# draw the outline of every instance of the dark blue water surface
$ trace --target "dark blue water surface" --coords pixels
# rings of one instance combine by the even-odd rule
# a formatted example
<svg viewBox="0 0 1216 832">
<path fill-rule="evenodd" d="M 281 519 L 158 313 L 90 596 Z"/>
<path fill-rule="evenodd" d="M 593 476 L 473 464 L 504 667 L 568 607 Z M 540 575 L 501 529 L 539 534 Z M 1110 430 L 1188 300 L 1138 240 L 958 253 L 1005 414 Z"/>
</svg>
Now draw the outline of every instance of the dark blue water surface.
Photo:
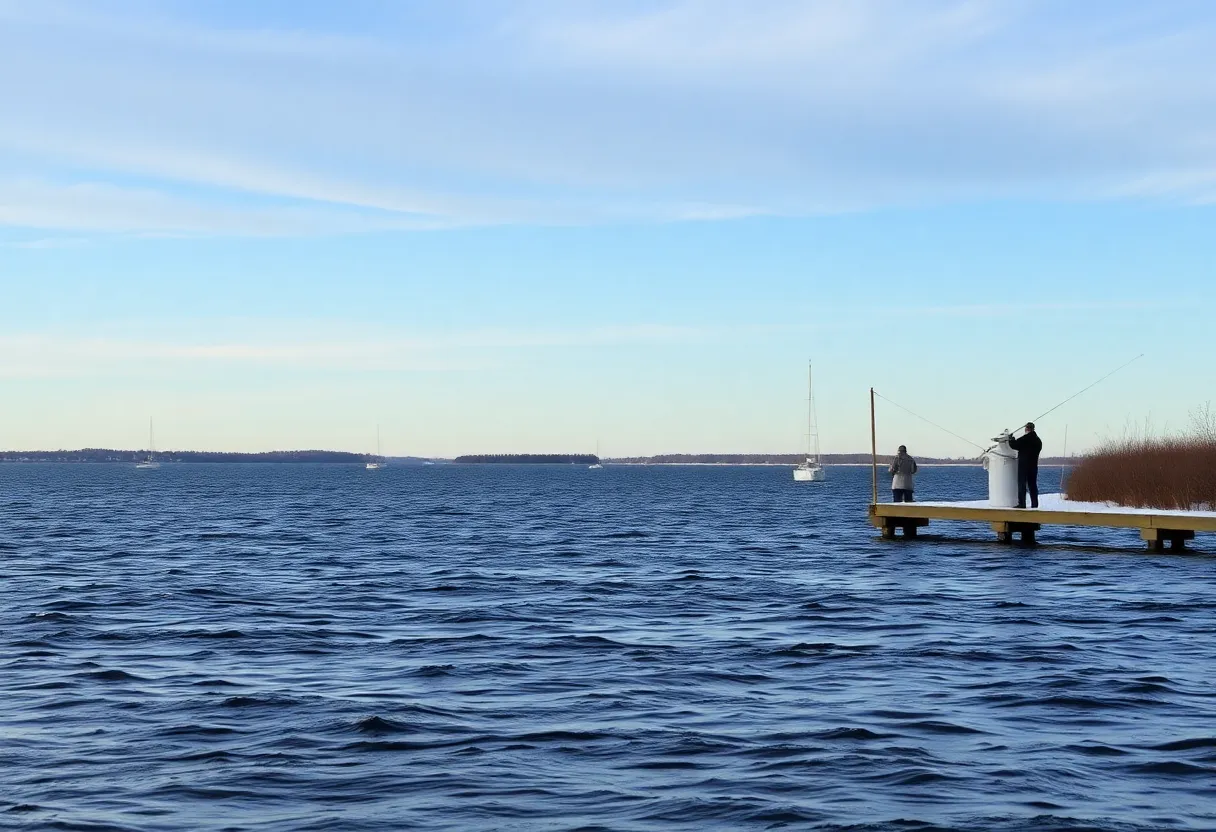
<svg viewBox="0 0 1216 832">
<path fill-rule="evenodd" d="M 124 466 L 6 465 L 0 476 L 0 826 L 27 829 L 146 830 L 574 829 L 1139 830 L 1216 829 L 1216 545 L 1201 536 L 1193 554 L 1146 554 L 1135 532 L 1047 528 L 1037 549 L 1000 546 L 985 526 L 936 523 L 921 541 L 880 541 L 866 521 L 869 469 L 835 467 L 824 484 L 795 484 L 786 468 L 618 467 L 405 467 L 178 465 L 147 472 Z M 979 469 L 924 469 L 917 485 L 921 498 L 980 497 L 984 474 Z"/>
</svg>

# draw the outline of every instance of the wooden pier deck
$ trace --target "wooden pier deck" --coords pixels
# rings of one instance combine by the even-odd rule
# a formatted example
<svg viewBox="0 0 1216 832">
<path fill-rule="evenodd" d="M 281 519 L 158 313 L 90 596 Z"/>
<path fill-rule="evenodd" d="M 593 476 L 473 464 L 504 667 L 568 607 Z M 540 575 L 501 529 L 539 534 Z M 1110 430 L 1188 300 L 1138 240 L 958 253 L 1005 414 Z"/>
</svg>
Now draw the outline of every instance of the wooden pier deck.
<svg viewBox="0 0 1216 832">
<path fill-rule="evenodd" d="M 904 537 L 915 537 L 918 529 L 928 525 L 931 520 L 987 522 L 1001 542 L 1011 542 L 1016 533 L 1024 543 L 1034 543 L 1036 533 L 1044 525 L 1061 525 L 1137 529 L 1150 550 L 1161 551 L 1167 542 L 1174 549 L 1180 549 L 1199 532 L 1216 532 L 1216 512 L 1200 511 L 1177 511 L 1115 507 L 1099 503 L 1073 503 L 1056 494 L 1041 495 L 1039 509 L 992 508 L 985 500 L 956 502 L 872 503 L 869 509 L 870 522 L 880 529 L 884 538 L 894 538 L 900 529 Z"/>
</svg>

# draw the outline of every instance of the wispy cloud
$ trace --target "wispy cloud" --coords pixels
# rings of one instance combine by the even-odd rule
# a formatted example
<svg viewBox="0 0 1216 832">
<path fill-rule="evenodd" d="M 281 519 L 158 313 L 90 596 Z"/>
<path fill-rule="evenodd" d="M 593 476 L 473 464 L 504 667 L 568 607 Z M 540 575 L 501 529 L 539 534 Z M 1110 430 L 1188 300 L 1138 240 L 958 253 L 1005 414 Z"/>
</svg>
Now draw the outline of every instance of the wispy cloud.
<svg viewBox="0 0 1216 832">
<path fill-rule="evenodd" d="M 91 243 L 91 238 L 76 236 L 72 237 L 64 236 L 40 237 L 26 239 L 20 239 L 0 242 L 0 248 L 7 248 L 31 250 L 66 249 L 83 246 Z"/>
<path fill-rule="evenodd" d="M 1005 316 L 1020 314 L 1080 313 L 1089 312 L 1138 312 L 1151 309 L 1158 310 L 1185 306 L 1185 300 L 1150 298 L 1138 300 L 1097 300 L 1091 301 L 1024 303 L 1018 302 L 981 304 L 935 305 L 901 307 L 888 307 L 875 310 L 875 314 L 895 316 L 913 314 L 919 316 L 978 318 Z"/>
<path fill-rule="evenodd" d="M 987 2 L 916 3 L 867 0 L 844 4 L 825 0 L 774 0 L 761 6 L 729 0 L 679 0 L 645 6 L 635 13 L 622 13 L 619 6 L 601 5 L 580 13 L 556 13 L 553 4 L 545 4 L 523 19 L 514 30 L 549 50 L 558 50 L 565 61 L 650 76 L 656 69 L 667 77 L 717 85 L 726 77 L 762 76 L 770 84 L 774 73 L 817 66 L 876 76 L 887 68 L 937 51 L 971 44 L 994 33 L 1017 16 L 1018 5 Z M 842 86 L 854 79 L 789 77 L 789 88 L 803 87 L 808 82 Z"/>
<path fill-rule="evenodd" d="M 222 340 L 177 340 L 96 336 L 61 336 L 42 334 L 0 336 L 0 378 L 53 378 L 91 376 L 100 373 L 160 372 L 203 367 L 270 367 L 353 372 L 397 372 L 469 369 L 496 363 L 509 351 L 692 342 L 721 336 L 723 331 L 696 327 L 661 325 L 629 325 L 560 330 L 531 329 L 527 330 L 490 329 L 432 334 L 316 339 L 299 336 L 251 337 Z"/>
<path fill-rule="evenodd" d="M 42 229 L 72 229 L 85 231 L 172 234 L 220 234 L 253 236 L 326 234 L 362 231 L 441 228 L 450 224 L 436 217 L 398 212 L 350 209 L 334 199 L 327 204 L 319 201 L 272 204 L 211 194 L 204 196 L 184 194 L 178 189 L 127 186 L 94 181 L 67 183 L 28 179 L 0 179 L 0 225 Z"/>
<path fill-rule="evenodd" d="M 980 198 L 1212 200 L 1216 149 L 1216 18 L 1204 4 L 1051 5 L 1008 0 L 779 0 L 762 4 L 717 0 L 633 4 L 532 1 L 504 6 L 452 1 L 421 24 L 400 18 L 419 7 L 391 5 L 380 25 L 342 31 L 289 18 L 257 22 L 222 18 L 209 4 L 82 3 L 0 4 L 0 223 L 11 226 L 117 232 L 308 234 L 480 224 L 703 220 L 767 214 L 795 215 Z"/>
</svg>

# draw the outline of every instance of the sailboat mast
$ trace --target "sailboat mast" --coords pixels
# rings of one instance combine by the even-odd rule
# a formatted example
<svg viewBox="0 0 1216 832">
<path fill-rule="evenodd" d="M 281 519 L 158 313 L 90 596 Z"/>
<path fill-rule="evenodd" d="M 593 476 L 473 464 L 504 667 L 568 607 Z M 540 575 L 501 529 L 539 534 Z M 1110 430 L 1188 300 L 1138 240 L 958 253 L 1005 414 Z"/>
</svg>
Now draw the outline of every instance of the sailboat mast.
<svg viewBox="0 0 1216 832">
<path fill-rule="evenodd" d="M 808 360 L 808 382 L 807 415 L 806 450 L 806 456 L 809 462 L 812 451 L 813 393 L 813 380 L 811 363 Z"/>
<path fill-rule="evenodd" d="M 808 362 L 808 456 L 818 463 L 820 454 L 817 427 L 817 415 L 815 411 L 815 405 L 813 391 L 813 368 L 811 362 Z"/>
<path fill-rule="evenodd" d="M 811 399 L 812 409 L 812 421 L 814 426 L 813 439 L 813 448 L 816 463 L 820 463 L 820 450 L 817 420 L 817 415 L 813 393 L 813 385 L 812 388 L 812 395 Z"/>
</svg>

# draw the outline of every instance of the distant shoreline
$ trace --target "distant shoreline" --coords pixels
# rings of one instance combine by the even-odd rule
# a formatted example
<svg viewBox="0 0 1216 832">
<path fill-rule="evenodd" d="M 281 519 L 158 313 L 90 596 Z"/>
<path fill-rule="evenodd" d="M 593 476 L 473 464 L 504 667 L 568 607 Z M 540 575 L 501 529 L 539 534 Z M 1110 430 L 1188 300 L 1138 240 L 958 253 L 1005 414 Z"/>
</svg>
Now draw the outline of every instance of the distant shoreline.
<svg viewBox="0 0 1216 832">
<path fill-rule="evenodd" d="M 316 450 L 251 453 L 236 452 L 184 451 L 150 452 L 146 450 L 82 449 L 47 451 L 0 451 L 0 464 L 70 463 L 75 464 L 133 464 L 151 457 L 162 464 L 333 464 L 360 465 L 375 459 L 401 466 L 432 465 L 542 464 L 579 465 L 598 461 L 605 465 L 639 467 L 659 466 L 738 467 L 794 467 L 804 459 L 801 455 L 726 454 L 676 455 L 658 455 L 651 457 L 603 458 L 598 460 L 594 455 L 522 454 L 448 458 L 432 458 L 416 456 L 380 456 L 348 452 Z M 823 464 L 830 467 L 870 467 L 872 463 L 867 454 L 828 454 L 820 457 Z M 979 467 L 979 460 L 929 458 L 917 459 L 921 467 Z M 1048 457 L 1041 460 L 1040 467 L 1065 467 L 1078 464 L 1083 457 Z M 884 467 L 889 464 L 890 457 L 880 456 L 877 463 Z"/>
<path fill-rule="evenodd" d="M 796 463 L 725 463 L 664 462 L 660 463 L 628 462 L 617 462 L 606 458 L 603 462 L 606 466 L 621 467 L 655 467 L 659 466 L 676 467 L 793 467 Z M 931 462 L 917 463 L 922 468 L 957 467 L 982 467 L 981 462 Z M 841 463 L 825 462 L 824 467 L 850 467 L 871 468 L 873 463 Z M 1069 467 L 1077 462 L 1045 461 L 1040 463 L 1040 468 Z M 880 460 L 878 464 L 882 467 L 889 464 Z"/>
<path fill-rule="evenodd" d="M 227 464 L 236 463 L 281 464 L 319 463 L 334 464 L 363 464 L 378 457 L 372 455 L 338 451 L 316 450 L 296 450 L 253 453 L 239 452 L 126 450 L 93 448 L 75 450 L 33 451 L 0 451 L 0 463 L 23 464 L 46 463 L 99 464 L 132 464 L 150 459 L 162 464 L 178 463 L 185 464 Z"/>
</svg>

